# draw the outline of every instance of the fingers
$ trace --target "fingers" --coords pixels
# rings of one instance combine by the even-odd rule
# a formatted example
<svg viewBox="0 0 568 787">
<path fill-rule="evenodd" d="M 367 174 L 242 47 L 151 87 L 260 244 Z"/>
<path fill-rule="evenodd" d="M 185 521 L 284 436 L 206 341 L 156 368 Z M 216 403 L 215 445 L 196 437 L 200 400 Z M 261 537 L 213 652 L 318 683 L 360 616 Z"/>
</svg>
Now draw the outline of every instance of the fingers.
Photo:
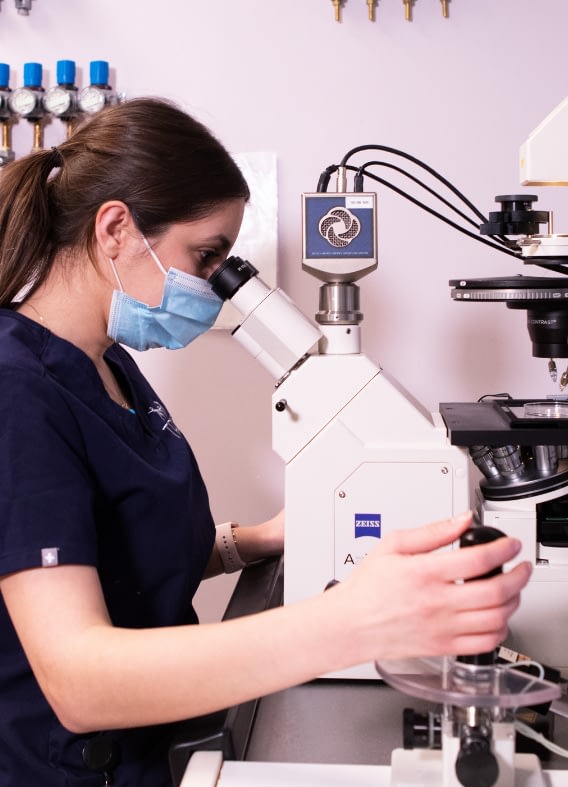
<svg viewBox="0 0 568 787">
<path fill-rule="evenodd" d="M 456 618 L 454 632 L 456 636 L 460 636 L 501 635 L 507 627 L 507 622 L 510 616 L 518 609 L 520 602 L 520 597 L 517 593 L 502 605 L 486 609 L 474 609 L 460 613 Z"/>
<path fill-rule="evenodd" d="M 518 539 L 504 537 L 488 543 L 457 550 L 440 555 L 432 556 L 437 562 L 437 570 L 441 579 L 446 581 L 469 580 L 486 575 L 495 569 L 514 559 L 523 547 Z"/>
<path fill-rule="evenodd" d="M 455 601 L 462 610 L 485 610 L 504 607 L 518 596 L 529 580 L 532 572 L 532 565 L 528 562 L 522 562 L 510 571 L 488 579 L 473 580 L 455 587 Z"/>
<path fill-rule="evenodd" d="M 508 630 L 506 626 L 498 632 L 489 634 L 484 634 L 464 635 L 455 639 L 448 651 L 438 655 L 463 656 L 474 655 L 488 653 L 498 648 L 508 635 Z"/>
<path fill-rule="evenodd" d="M 508 634 L 508 620 L 518 608 L 521 600 L 520 592 L 530 577 L 531 567 L 529 563 L 522 563 L 510 572 L 488 579 L 474 581 L 460 585 L 446 584 L 439 589 L 437 603 L 430 608 L 424 618 L 428 623 L 428 630 L 422 633 L 432 635 L 413 649 L 422 655 L 470 655 L 492 651 L 504 641 Z"/>
<path fill-rule="evenodd" d="M 515 558 L 523 547 L 518 539 L 503 537 L 489 543 L 450 552 L 443 555 L 432 555 L 433 561 L 440 561 L 435 570 L 440 572 L 440 578 L 446 581 L 467 580 L 484 575 L 490 572 Z M 449 545 L 457 540 L 472 524 L 472 512 L 465 512 L 455 517 L 416 528 L 392 532 L 384 538 L 380 548 L 383 554 L 394 554 L 409 555 L 433 552 L 441 547 Z"/>
<path fill-rule="evenodd" d="M 508 631 L 508 620 L 520 604 L 520 593 L 530 577 L 532 567 L 530 563 L 521 563 L 509 572 L 487 579 L 476 580 L 458 585 L 449 583 L 439 595 L 444 611 L 441 634 L 445 631 L 448 638 L 446 653 L 450 655 L 466 655 L 490 651 L 496 647 L 506 638 Z"/>
<path fill-rule="evenodd" d="M 492 610 L 477 610 L 465 613 L 456 623 L 447 655 L 472 655 L 489 652 L 498 647 L 508 637 L 508 620 L 518 608 L 520 603 L 520 598 L 518 594 L 503 606 Z"/>
<path fill-rule="evenodd" d="M 450 519 L 444 520 L 408 530 L 401 530 L 391 533 L 383 540 L 382 545 L 383 553 L 413 554 L 429 552 L 450 544 L 461 536 L 472 523 L 472 513 L 468 511 Z"/>
</svg>

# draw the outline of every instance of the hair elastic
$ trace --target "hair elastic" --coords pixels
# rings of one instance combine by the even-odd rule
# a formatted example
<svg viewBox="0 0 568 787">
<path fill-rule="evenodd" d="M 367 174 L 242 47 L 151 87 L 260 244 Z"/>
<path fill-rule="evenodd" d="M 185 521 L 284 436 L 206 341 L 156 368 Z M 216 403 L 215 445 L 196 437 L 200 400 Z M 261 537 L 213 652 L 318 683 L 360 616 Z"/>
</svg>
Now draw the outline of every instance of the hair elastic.
<svg viewBox="0 0 568 787">
<path fill-rule="evenodd" d="M 64 163 L 64 159 L 62 154 L 60 150 L 57 146 L 52 146 L 51 148 L 52 162 L 54 167 L 61 168 Z"/>
</svg>

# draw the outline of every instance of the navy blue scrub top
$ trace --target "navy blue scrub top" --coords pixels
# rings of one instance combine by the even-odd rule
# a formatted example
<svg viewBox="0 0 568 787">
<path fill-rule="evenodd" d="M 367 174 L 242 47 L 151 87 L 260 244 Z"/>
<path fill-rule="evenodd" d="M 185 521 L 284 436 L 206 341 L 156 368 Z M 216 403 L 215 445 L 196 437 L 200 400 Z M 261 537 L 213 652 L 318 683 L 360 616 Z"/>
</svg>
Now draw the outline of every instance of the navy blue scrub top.
<svg viewBox="0 0 568 787">
<path fill-rule="evenodd" d="M 130 355 L 119 345 L 110 346 L 105 356 L 127 393 L 135 414 L 110 400 L 92 361 L 81 350 L 18 313 L 0 308 L 0 575 L 45 565 L 80 564 L 97 567 L 112 622 L 119 627 L 156 627 L 198 622 L 191 602 L 213 547 L 214 531 L 207 493 L 193 453 Z M 0 787 L 101 787 L 103 777 L 86 769 L 81 756 L 85 744 L 93 735 L 74 735 L 60 725 L 37 685 L 3 603 L 0 598 Z M 164 787 L 170 783 L 166 751 L 174 729 L 171 725 L 111 732 L 121 759 L 112 774 L 114 787 Z"/>
</svg>

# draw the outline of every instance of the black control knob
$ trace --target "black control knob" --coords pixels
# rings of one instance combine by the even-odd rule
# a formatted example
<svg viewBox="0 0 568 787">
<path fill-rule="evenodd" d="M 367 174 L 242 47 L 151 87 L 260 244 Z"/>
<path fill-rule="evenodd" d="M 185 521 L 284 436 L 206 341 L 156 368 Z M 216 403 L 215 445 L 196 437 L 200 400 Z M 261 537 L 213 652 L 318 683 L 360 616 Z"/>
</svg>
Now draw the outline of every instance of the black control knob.
<svg viewBox="0 0 568 787">
<path fill-rule="evenodd" d="M 469 547 L 493 541 L 506 536 L 504 533 L 496 528 L 485 526 L 476 526 L 468 529 L 460 538 L 460 548 Z M 464 656 L 459 656 L 457 659 L 463 663 L 478 665 L 490 665 L 494 663 L 495 659 L 495 650 L 491 652 Z M 492 577 L 502 572 L 502 567 L 498 567 L 492 571 L 474 579 L 483 579 Z"/>
<path fill-rule="evenodd" d="M 413 708 L 405 708 L 403 712 L 403 748 L 408 750 L 416 748 L 441 749 L 441 718 L 439 714 L 415 712 Z"/>
<path fill-rule="evenodd" d="M 456 760 L 455 769 L 456 775 L 460 783 L 466 787 L 493 787 L 499 778 L 499 769 L 497 760 L 490 748 L 489 742 L 486 738 L 473 735 L 462 742 L 462 746 Z"/>
<path fill-rule="evenodd" d="M 532 204 L 539 198 L 535 195 L 504 195 L 495 197 L 495 201 L 501 204 L 501 210 L 489 213 L 489 221 L 480 225 L 480 233 L 486 235 L 534 235 L 539 233 L 539 225 L 549 222 L 549 215 L 547 211 L 538 211 L 532 210 Z"/>
<path fill-rule="evenodd" d="M 109 735 L 103 734 L 98 734 L 86 742 L 83 748 L 82 753 L 83 762 L 88 770 L 102 774 L 105 779 L 105 784 L 111 784 L 110 774 L 119 762 L 119 751 L 118 746 Z"/>
</svg>

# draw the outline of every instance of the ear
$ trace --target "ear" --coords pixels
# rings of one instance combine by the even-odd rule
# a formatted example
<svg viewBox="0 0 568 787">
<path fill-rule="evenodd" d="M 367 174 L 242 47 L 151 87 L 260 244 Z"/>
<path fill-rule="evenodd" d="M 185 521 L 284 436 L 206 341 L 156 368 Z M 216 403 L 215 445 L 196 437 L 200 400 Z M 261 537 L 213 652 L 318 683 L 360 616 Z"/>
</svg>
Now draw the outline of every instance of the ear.
<svg viewBox="0 0 568 787">
<path fill-rule="evenodd" d="M 95 235 L 99 246 L 105 258 L 115 259 L 128 241 L 132 240 L 136 233 L 136 228 L 129 209 L 126 204 L 120 201 L 109 201 L 102 204 L 97 212 L 95 220 Z"/>
</svg>

